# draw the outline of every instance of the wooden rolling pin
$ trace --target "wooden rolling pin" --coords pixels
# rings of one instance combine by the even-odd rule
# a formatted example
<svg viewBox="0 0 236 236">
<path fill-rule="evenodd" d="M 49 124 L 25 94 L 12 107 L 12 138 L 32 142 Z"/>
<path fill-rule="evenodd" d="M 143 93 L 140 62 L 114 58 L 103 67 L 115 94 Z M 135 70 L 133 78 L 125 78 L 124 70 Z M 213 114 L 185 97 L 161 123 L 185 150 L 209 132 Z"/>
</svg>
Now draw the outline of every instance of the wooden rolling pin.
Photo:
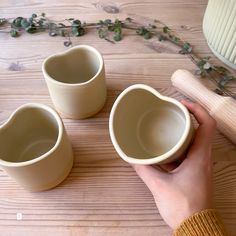
<svg viewBox="0 0 236 236">
<path fill-rule="evenodd" d="M 205 107 L 214 119 L 216 120 L 219 131 L 231 140 L 236 145 L 236 102 L 233 98 L 229 97 L 223 97 L 211 91 L 204 86 L 193 74 L 186 70 L 178 70 L 172 75 L 171 79 L 173 86 L 177 88 L 183 94 Z"/>
</svg>

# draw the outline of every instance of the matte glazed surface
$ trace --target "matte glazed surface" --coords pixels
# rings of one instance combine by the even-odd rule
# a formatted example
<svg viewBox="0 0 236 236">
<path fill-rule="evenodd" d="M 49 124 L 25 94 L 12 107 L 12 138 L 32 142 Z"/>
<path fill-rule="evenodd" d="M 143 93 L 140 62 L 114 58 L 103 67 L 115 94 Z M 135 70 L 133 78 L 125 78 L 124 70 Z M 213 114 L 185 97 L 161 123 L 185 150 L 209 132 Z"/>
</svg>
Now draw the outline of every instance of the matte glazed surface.
<svg viewBox="0 0 236 236">
<path fill-rule="evenodd" d="M 163 95 L 179 100 L 187 98 L 172 85 L 170 77 L 179 68 L 190 70 L 194 74 L 196 67 L 189 58 L 178 53 L 179 49 L 165 41 L 159 42 L 158 37 L 146 40 L 132 32 L 125 30 L 123 40 L 115 44 L 110 43 L 98 37 L 96 30 L 91 29 L 85 36 L 71 38 L 73 45 L 87 44 L 96 48 L 102 53 L 105 64 L 108 93 L 107 100 L 102 110 L 94 116 L 85 120 L 73 120 L 62 116 L 68 134 L 72 143 L 75 157 L 73 168 L 68 178 L 61 184 L 52 190 L 41 193 L 33 194 L 25 190 L 11 179 L 4 170 L 0 170 L 0 227 L 2 235 L 21 236 L 160 236 L 172 236 L 172 231 L 165 223 L 159 214 L 151 194 L 132 168 L 130 164 L 121 159 L 111 143 L 108 127 L 109 114 L 116 98 L 123 90 L 133 84 L 142 83 L 152 86 Z M 153 1 L 147 0 L 96 0 L 23 0 L 19 1 L 7 0 L 0 0 L 1 16 L 6 18 L 21 16 L 29 17 L 33 13 L 45 12 L 49 19 L 60 21 L 72 17 L 88 23 L 106 19 L 118 19 L 123 20 L 128 16 L 145 24 L 152 23 L 151 19 L 158 19 L 168 25 L 174 32 L 194 46 L 194 51 L 202 56 L 211 56 L 212 62 L 222 66 L 226 66 L 214 56 L 208 46 L 202 31 L 203 18 L 208 0 L 157 0 Z M 0 124 L 4 123 L 11 113 L 19 106 L 33 101 L 53 106 L 46 84 L 43 78 L 41 67 L 44 59 L 53 54 L 66 50 L 63 43 L 67 38 L 57 37 L 49 37 L 46 32 L 34 34 L 24 34 L 17 38 L 13 38 L 8 34 L 0 34 L 1 59 L 0 64 Z M 236 236 L 236 146 L 217 130 L 213 145 L 213 150 L 212 154 L 214 174 L 215 200 L 216 206 L 225 223 L 230 235 Z M 207 79 L 202 79 L 203 84 L 213 91 L 216 87 Z M 233 81 L 229 89 L 236 93 L 236 87 Z M 22 220 L 16 220 L 16 213 L 22 213 Z M 198 186 L 193 186 L 194 191 L 198 191 Z M 194 126 L 197 127 L 197 123 L 193 118 Z"/>
<path fill-rule="evenodd" d="M 57 81 L 64 83 L 73 84 L 77 84 L 86 82 L 93 78 L 98 72 L 101 66 L 102 68 L 101 62 L 97 56 L 93 51 L 87 50 L 81 50 L 81 48 L 69 50 L 65 56 L 64 54 L 60 55 L 51 57 L 45 64 L 45 69 L 50 77 Z"/>
<path fill-rule="evenodd" d="M 140 84 L 130 86 L 130 87 L 123 91 L 114 104 L 110 116 L 109 124 L 111 139 L 115 148 L 121 157 L 128 162 L 140 164 L 150 164 L 168 162 L 172 161 L 182 155 L 192 138 L 193 130 L 190 117 L 188 111 L 182 104 L 175 100 L 161 95 L 154 89 L 148 86 Z"/>
<path fill-rule="evenodd" d="M 147 91 L 141 89 L 137 89 L 129 92 L 120 102 L 117 108 L 114 123 L 114 132 L 119 144 L 126 154 L 129 156 L 141 159 L 150 158 L 161 155 L 168 151 L 175 146 L 183 134 L 185 127 L 185 119 L 184 114 L 181 109 L 170 103 L 162 100 Z"/>
<path fill-rule="evenodd" d="M 0 150 L 5 154 L 2 154 L 1 158 L 6 161 L 11 162 L 22 162 L 31 160 L 41 156 L 41 155 L 46 153 L 55 145 L 58 138 L 59 129 L 57 123 L 52 115 L 45 110 L 32 107 L 33 108 L 27 108 L 17 113 L 17 115 L 12 118 L 12 124 L 5 128 L 4 127 L 4 131 L 0 130 Z"/>
<path fill-rule="evenodd" d="M 44 62 L 42 68 L 43 72 L 49 91 L 50 95 L 55 107 L 60 113 L 69 118 L 78 119 L 83 119 L 95 115 L 103 107 L 106 100 L 107 93 L 104 64 L 103 59 L 100 53 L 93 47 L 86 45 L 79 45 L 81 46 L 76 46 L 62 53 L 55 54 L 47 58 Z"/>
<path fill-rule="evenodd" d="M 45 105 L 37 103 L 29 103 L 18 108 L 5 123 L 0 128 L 0 165 L 15 181 L 26 189 L 32 191 L 40 191 L 49 189 L 54 187 L 64 180 L 71 170 L 73 163 L 73 157 L 72 148 L 68 138 L 61 119 L 57 113 L 51 108 Z"/>
</svg>

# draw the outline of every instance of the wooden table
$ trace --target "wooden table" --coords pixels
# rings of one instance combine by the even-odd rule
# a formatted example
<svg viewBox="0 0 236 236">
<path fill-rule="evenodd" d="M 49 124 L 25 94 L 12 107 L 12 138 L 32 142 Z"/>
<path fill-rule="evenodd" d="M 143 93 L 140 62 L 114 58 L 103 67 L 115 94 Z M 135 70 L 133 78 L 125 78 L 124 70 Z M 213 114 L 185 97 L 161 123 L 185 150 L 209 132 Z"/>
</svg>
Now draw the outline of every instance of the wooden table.
<svg viewBox="0 0 236 236">
<path fill-rule="evenodd" d="M 129 165 L 120 159 L 113 147 L 109 138 L 108 125 L 109 112 L 115 99 L 121 91 L 130 85 L 137 83 L 144 83 L 152 86 L 165 95 L 179 99 L 183 96 L 171 86 L 170 77 L 177 68 L 184 68 L 194 71 L 195 67 L 188 58 L 177 53 L 176 49 L 168 44 L 159 42 L 155 39 L 145 40 L 132 33 L 127 33 L 122 41 L 114 45 L 98 38 L 93 32 L 80 38 L 73 38 L 73 45 L 86 44 L 96 47 L 103 55 L 105 61 L 108 91 L 108 97 L 106 105 L 101 112 L 92 118 L 80 121 L 67 119 L 63 119 L 74 149 L 75 161 L 72 171 L 66 180 L 57 187 L 49 191 L 38 193 L 27 192 L 13 181 L 4 171 L 0 170 L 0 235 L 9 236 L 90 235 L 171 235 L 171 229 L 167 226 L 158 213 L 151 194 Z M 115 18 L 124 19 L 126 16 L 159 19 L 178 32 L 180 36 L 193 44 L 196 52 L 203 56 L 209 55 L 213 57 L 213 61 L 220 63 L 212 54 L 207 45 L 202 33 L 202 20 L 207 0 L 175 0 L 137 1 L 119 0 L 115 1 L 35 0 L 1 0 L 0 7 L 0 17 L 6 17 L 29 16 L 33 13 L 45 12 L 49 18 L 58 20 L 73 17 L 89 22 L 107 18 Z M 27 102 L 37 102 L 52 105 L 41 69 L 42 61 L 51 54 L 65 50 L 63 43 L 64 39 L 60 37 L 50 37 L 44 33 L 32 35 L 23 35 L 18 38 L 11 38 L 8 34 L 0 33 L 0 123 L 4 122 L 17 107 Z M 236 147 L 222 135 L 217 132 L 213 147 L 214 165 L 215 199 L 217 208 L 221 213 L 228 229 L 232 235 L 236 235 Z M 214 88 L 212 84 L 205 80 L 206 86 Z M 22 220 L 17 220 L 17 216 L 22 216 Z M 231 89 L 236 91 L 235 83 Z"/>
</svg>

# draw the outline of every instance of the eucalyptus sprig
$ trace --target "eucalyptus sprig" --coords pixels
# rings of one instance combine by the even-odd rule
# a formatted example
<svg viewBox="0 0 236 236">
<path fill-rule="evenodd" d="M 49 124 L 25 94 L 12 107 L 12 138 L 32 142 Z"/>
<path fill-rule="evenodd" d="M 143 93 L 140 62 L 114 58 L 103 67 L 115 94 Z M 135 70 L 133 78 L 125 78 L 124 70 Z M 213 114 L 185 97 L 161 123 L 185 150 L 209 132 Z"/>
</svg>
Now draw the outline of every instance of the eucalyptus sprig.
<svg viewBox="0 0 236 236">
<path fill-rule="evenodd" d="M 200 57 L 194 52 L 193 47 L 190 43 L 179 38 L 176 33 L 172 31 L 169 27 L 157 20 L 154 20 L 152 24 L 142 24 L 135 21 L 134 19 L 128 18 L 122 21 L 118 19 L 113 21 L 109 19 L 101 20 L 94 23 L 90 23 L 82 22 L 78 19 L 72 18 L 66 19 L 60 22 L 51 21 L 48 17 L 47 19 L 45 12 L 39 15 L 33 14 L 28 18 L 22 17 L 18 17 L 12 20 L 9 20 L 4 18 L 0 18 L 0 32 L 10 33 L 11 37 L 17 37 L 25 32 L 31 34 L 39 32 L 47 32 L 52 37 L 58 36 L 65 37 L 64 45 L 67 47 L 72 46 L 71 38 L 83 36 L 85 34 L 92 28 L 96 29 L 98 34 L 99 38 L 104 39 L 109 42 L 114 43 L 123 39 L 123 29 L 134 31 L 138 35 L 147 40 L 151 38 L 155 37 L 160 41 L 168 41 L 179 47 L 179 53 L 188 56 L 197 67 L 196 74 L 202 77 L 206 77 L 216 84 L 215 92 L 221 95 L 229 96 L 236 99 L 236 94 L 227 89 L 228 83 L 236 80 L 236 77 L 229 72 L 225 67 L 214 65 L 210 62 L 210 57 Z M 6 31 L 7 28 L 10 31 Z"/>
</svg>

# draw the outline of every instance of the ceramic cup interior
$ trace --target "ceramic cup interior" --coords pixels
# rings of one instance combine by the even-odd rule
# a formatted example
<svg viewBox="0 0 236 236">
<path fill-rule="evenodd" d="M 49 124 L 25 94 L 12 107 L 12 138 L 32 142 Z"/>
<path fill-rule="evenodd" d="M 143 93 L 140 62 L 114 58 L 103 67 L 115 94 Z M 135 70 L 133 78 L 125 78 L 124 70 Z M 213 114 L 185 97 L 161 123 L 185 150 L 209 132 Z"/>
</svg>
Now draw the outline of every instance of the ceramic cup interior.
<svg viewBox="0 0 236 236">
<path fill-rule="evenodd" d="M 93 78 L 99 71 L 102 66 L 102 61 L 101 57 L 99 53 L 88 46 L 81 46 L 67 52 L 67 53 L 60 56 L 53 56 L 48 59 L 45 63 L 45 70 L 50 77 L 55 80 L 63 83 L 72 84 L 77 84 L 86 82 Z"/>
<path fill-rule="evenodd" d="M 51 113 L 46 110 L 42 108 L 36 107 L 26 107 L 17 111 L 8 123 L 4 130 L 1 130 L 0 136 L 0 140 L 1 159 L 8 162 L 22 162 L 29 161 L 38 157 L 46 153 L 53 148 L 57 141 L 58 137 L 59 129 L 58 124 L 55 118 Z"/>
<path fill-rule="evenodd" d="M 186 119 L 182 110 L 173 103 L 163 100 L 146 90 L 137 88 L 129 91 L 126 95 L 122 97 L 118 104 L 114 113 L 113 122 L 114 135 L 117 143 L 126 156 L 139 159 L 145 159 L 157 157 L 171 150 L 180 140 L 185 130 L 186 124 Z"/>
</svg>

